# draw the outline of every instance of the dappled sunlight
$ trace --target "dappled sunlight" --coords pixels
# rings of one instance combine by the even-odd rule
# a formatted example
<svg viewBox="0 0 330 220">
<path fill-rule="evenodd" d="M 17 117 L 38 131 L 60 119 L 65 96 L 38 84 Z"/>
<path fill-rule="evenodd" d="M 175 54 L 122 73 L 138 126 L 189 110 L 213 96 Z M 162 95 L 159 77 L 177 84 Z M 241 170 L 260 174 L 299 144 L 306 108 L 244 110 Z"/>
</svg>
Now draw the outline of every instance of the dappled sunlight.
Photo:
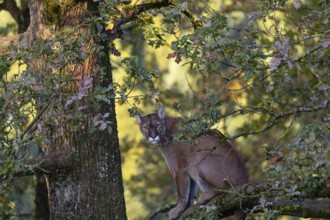
<svg viewBox="0 0 330 220">
<path fill-rule="evenodd" d="M 105 213 L 116 212 L 112 205 L 120 200 L 121 215 L 125 216 L 125 208 L 129 220 L 144 219 L 152 212 L 175 202 L 178 171 L 187 164 L 181 164 L 169 171 L 168 166 L 174 151 L 186 149 L 193 158 L 201 152 L 207 155 L 202 160 L 212 165 L 207 171 L 197 170 L 200 164 L 185 167 L 183 173 L 190 174 L 183 181 L 184 196 L 175 215 L 194 203 L 193 179 L 204 191 L 222 193 L 223 197 L 211 206 L 217 211 L 198 209 L 193 218 L 218 219 L 218 213 L 248 206 L 251 219 L 295 219 L 281 214 L 295 214 L 295 207 L 304 203 L 304 199 L 319 202 L 323 195 L 317 194 L 329 189 L 328 170 L 330 150 L 329 145 L 329 52 L 330 42 L 328 26 L 329 18 L 328 1 L 294 0 L 253 1 L 233 0 L 169 1 L 127 0 L 122 1 L 90 1 L 88 5 L 81 1 L 69 1 L 70 7 L 55 1 L 36 1 L 34 6 L 45 4 L 45 13 L 35 28 L 46 27 L 37 35 L 32 28 L 20 36 L 24 40 L 7 45 L 0 55 L 0 176 L 4 184 L 0 188 L 0 219 L 4 209 L 9 217 L 20 212 L 21 202 L 26 200 L 29 211 L 34 210 L 35 178 L 23 180 L 24 185 L 19 187 L 20 181 L 14 182 L 21 168 L 29 175 L 41 174 L 48 177 L 49 195 L 66 209 L 68 205 L 81 208 L 82 213 L 93 206 L 94 213 L 101 205 Z M 232 143 L 246 165 L 251 183 L 243 188 L 234 188 L 228 178 L 216 179 L 217 183 L 225 184 L 224 189 L 203 179 L 211 173 L 217 175 L 215 167 L 225 163 L 232 149 L 225 156 L 214 154 L 225 143 Z M 11 14 L 0 10 L 0 35 L 9 36 L 15 34 L 18 28 Z M 42 159 L 50 157 L 57 163 L 54 167 L 39 168 L 41 162 L 25 163 L 26 159 L 36 159 L 35 154 Z M 217 144 L 205 144 L 205 149 L 197 148 L 204 137 L 216 138 Z M 160 149 L 165 146 L 175 147 L 168 157 Z M 81 11 L 80 17 L 66 13 L 76 7 Z M 95 14 L 86 9 L 91 5 L 95 6 Z M 289 201 L 289 209 L 281 204 L 282 200 Z M 228 162 L 225 172 L 236 166 Z M 185 157 L 173 162 L 188 163 Z M 196 176 L 189 173 L 192 166 L 196 169 Z M 118 201 L 107 194 L 117 193 Z M 63 193 L 66 202 L 55 195 Z M 146 141 L 139 128 L 148 136 Z M 124 183 L 124 196 L 120 189 Z M 40 12 L 35 10 L 31 18 Z M 141 117 L 152 113 L 158 113 L 147 117 Z M 0 8 L 6 7 L 1 1 Z M 184 145 L 192 148 L 179 148 Z"/>
</svg>

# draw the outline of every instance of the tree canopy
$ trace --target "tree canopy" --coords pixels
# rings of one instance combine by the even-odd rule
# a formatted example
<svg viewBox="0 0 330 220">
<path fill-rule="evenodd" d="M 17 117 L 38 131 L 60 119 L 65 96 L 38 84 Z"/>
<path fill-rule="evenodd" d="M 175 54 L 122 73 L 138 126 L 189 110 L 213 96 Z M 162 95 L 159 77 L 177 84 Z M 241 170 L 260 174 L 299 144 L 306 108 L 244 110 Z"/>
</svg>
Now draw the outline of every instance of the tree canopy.
<svg viewBox="0 0 330 220">
<path fill-rule="evenodd" d="M 31 11 L 33 1 L 29 2 L 31 17 L 27 13 L 27 0 L 14 5 L 14 1 L 2 0 L 0 4 L 0 10 L 9 10 L 17 24 L 9 24 L 0 30 L 2 34 L 15 33 L 21 34 L 0 38 L 0 143 L 1 183 L 0 212 L 4 215 L 14 214 L 16 205 L 11 192 L 17 176 L 52 173 L 59 169 L 66 169 L 68 164 L 61 161 L 72 159 L 59 156 L 58 164 L 67 164 L 59 167 L 41 166 L 40 151 L 56 151 L 53 144 L 66 146 L 71 138 L 82 129 L 83 133 L 76 137 L 86 140 L 96 134 L 116 134 L 116 122 L 114 113 L 106 108 L 116 103 L 123 164 L 123 173 L 128 214 L 133 219 L 139 211 L 143 215 L 174 199 L 174 187 L 168 175 L 165 163 L 154 147 L 142 148 L 141 136 L 136 137 L 137 127 L 133 129 L 134 119 L 127 116 L 152 112 L 160 105 L 166 106 L 170 114 L 181 116 L 180 133 L 174 138 L 190 142 L 197 135 L 204 134 L 210 129 L 219 129 L 227 139 L 233 141 L 243 155 L 250 173 L 252 184 L 239 189 L 231 189 L 226 192 L 229 200 L 234 200 L 233 206 L 225 210 L 193 208 L 192 215 L 211 218 L 241 205 L 249 213 L 265 212 L 266 218 L 275 218 L 281 214 L 329 218 L 330 128 L 329 98 L 330 94 L 330 36 L 329 29 L 330 9 L 328 0 L 261 0 L 243 1 L 184 0 L 88 1 L 43 1 L 42 13 Z M 329 205 L 316 212 L 309 206 L 309 201 Z M 221 207 L 223 203 L 230 205 L 225 198 L 214 201 L 209 207 Z M 33 31 L 34 26 L 39 34 L 33 39 L 26 34 Z M 74 7 L 85 9 L 85 13 L 75 14 Z M 50 135 L 55 123 L 58 134 Z M 110 56 L 111 66 L 102 64 Z M 88 68 L 89 63 L 95 64 L 96 69 Z M 28 179 L 25 184 L 30 185 L 34 180 Z M 31 164 L 31 159 L 39 162 Z M 39 20 L 44 26 L 38 26 Z"/>
</svg>

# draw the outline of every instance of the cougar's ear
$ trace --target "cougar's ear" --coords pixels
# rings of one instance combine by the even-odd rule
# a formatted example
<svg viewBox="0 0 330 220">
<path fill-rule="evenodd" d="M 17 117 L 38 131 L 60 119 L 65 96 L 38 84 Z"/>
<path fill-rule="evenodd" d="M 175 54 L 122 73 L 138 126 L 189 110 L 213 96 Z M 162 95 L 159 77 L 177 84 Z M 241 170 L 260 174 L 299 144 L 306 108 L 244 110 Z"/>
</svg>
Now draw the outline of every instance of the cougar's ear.
<svg viewBox="0 0 330 220">
<path fill-rule="evenodd" d="M 143 123 L 142 122 L 141 116 L 137 115 L 134 117 L 136 118 L 136 122 L 139 124 Z"/>
<path fill-rule="evenodd" d="M 158 117 L 163 120 L 164 118 L 165 120 L 165 110 L 163 106 L 161 106 L 158 110 L 157 114 L 158 112 Z"/>
</svg>

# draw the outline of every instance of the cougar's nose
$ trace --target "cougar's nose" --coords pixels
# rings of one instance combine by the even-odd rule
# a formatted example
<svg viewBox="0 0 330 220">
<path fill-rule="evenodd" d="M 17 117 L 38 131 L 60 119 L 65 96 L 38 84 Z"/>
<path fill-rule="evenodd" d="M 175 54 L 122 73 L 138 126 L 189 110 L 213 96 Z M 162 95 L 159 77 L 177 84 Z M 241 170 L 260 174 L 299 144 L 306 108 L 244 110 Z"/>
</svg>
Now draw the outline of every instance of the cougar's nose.
<svg viewBox="0 0 330 220">
<path fill-rule="evenodd" d="M 150 136 L 150 137 L 154 139 L 158 136 L 157 135 L 155 131 L 151 131 Z"/>
</svg>

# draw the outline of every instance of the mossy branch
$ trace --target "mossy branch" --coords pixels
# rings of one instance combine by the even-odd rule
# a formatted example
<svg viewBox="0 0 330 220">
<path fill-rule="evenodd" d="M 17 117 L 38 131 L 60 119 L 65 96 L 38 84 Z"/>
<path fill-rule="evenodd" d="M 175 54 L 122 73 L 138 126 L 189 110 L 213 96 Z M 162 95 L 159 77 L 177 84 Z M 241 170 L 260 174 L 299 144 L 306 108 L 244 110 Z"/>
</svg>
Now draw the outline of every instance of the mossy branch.
<svg viewBox="0 0 330 220">
<path fill-rule="evenodd" d="M 285 194 L 283 189 L 294 183 L 287 182 L 283 183 L 277 182 L 272 183 L 252 183 L 239 187 L 224 191 L 222 194 L 205 205 L 196 205 L 189 208 L 181 215 L 179 219 L 185 219 L 193 217 L 197 215 L 197 213 L 206 212 L 212 216 L 216 216 L 219 218 L 230 216 L 234 214 L 235 210 L 240 209 L 244 210 L 247 213 L 258 213 L 276 209 L 278 215 L 287 215 L 303 217 L 330 218 L 330 190 L 329 183 L 323 185 L 323 188 L 315 189 L 312 194 L 308 191 L 311 189 L 300 189 L 300 193 L 306 195 L 303 197 L 291 197 Z M 149 217 L 150 220 L 156 220 L 166 216 L 171 207 L 172 206 L 168 206 L 163 209 L 160 209 Z"/>
<path fill-rule="evenodd" d="M 66 152 L 61 152 L 63 153 L 55 153 L 42 158 L 34 159 L 28 159 L 22 162 L 22 164 L 12 172 L 11 172 L 7 175 L 0 174 L 0 182 L 1 182 L 11 177 L 15 177 L 30 176 L 41 174 L 50 174 L 56 172 L 66 172 L 64 171 L 69 170 L 73 167 L 71 154 L 70 154 Z M 0 167 L 4 165 L 0 163 Z"/>
<path fill-rule="evenodd" d="M 145 3 L 136 5 L 134 7 L 128 15 L 124 16 L 123 16 L 118 20 L 115 23 L 112 29 L 111 30 L 107 30 L 108 40 L 113 40 L 118 37 L 122 36 L 122 32 L 121 28 L 123 25 L 133 21 L 136 20 L 141 13 L 154 9 L 162 9 L 160 8 L 175 6 L 173 2 L 169 0 L 164 0 L 162 1 Z M 192 25 L 195 30 L 198 26 L 200 26 L 194 17 L 189 11 L 183 9 L 182 14 L 184 15 L 188 18 Z"/>
</svg>

